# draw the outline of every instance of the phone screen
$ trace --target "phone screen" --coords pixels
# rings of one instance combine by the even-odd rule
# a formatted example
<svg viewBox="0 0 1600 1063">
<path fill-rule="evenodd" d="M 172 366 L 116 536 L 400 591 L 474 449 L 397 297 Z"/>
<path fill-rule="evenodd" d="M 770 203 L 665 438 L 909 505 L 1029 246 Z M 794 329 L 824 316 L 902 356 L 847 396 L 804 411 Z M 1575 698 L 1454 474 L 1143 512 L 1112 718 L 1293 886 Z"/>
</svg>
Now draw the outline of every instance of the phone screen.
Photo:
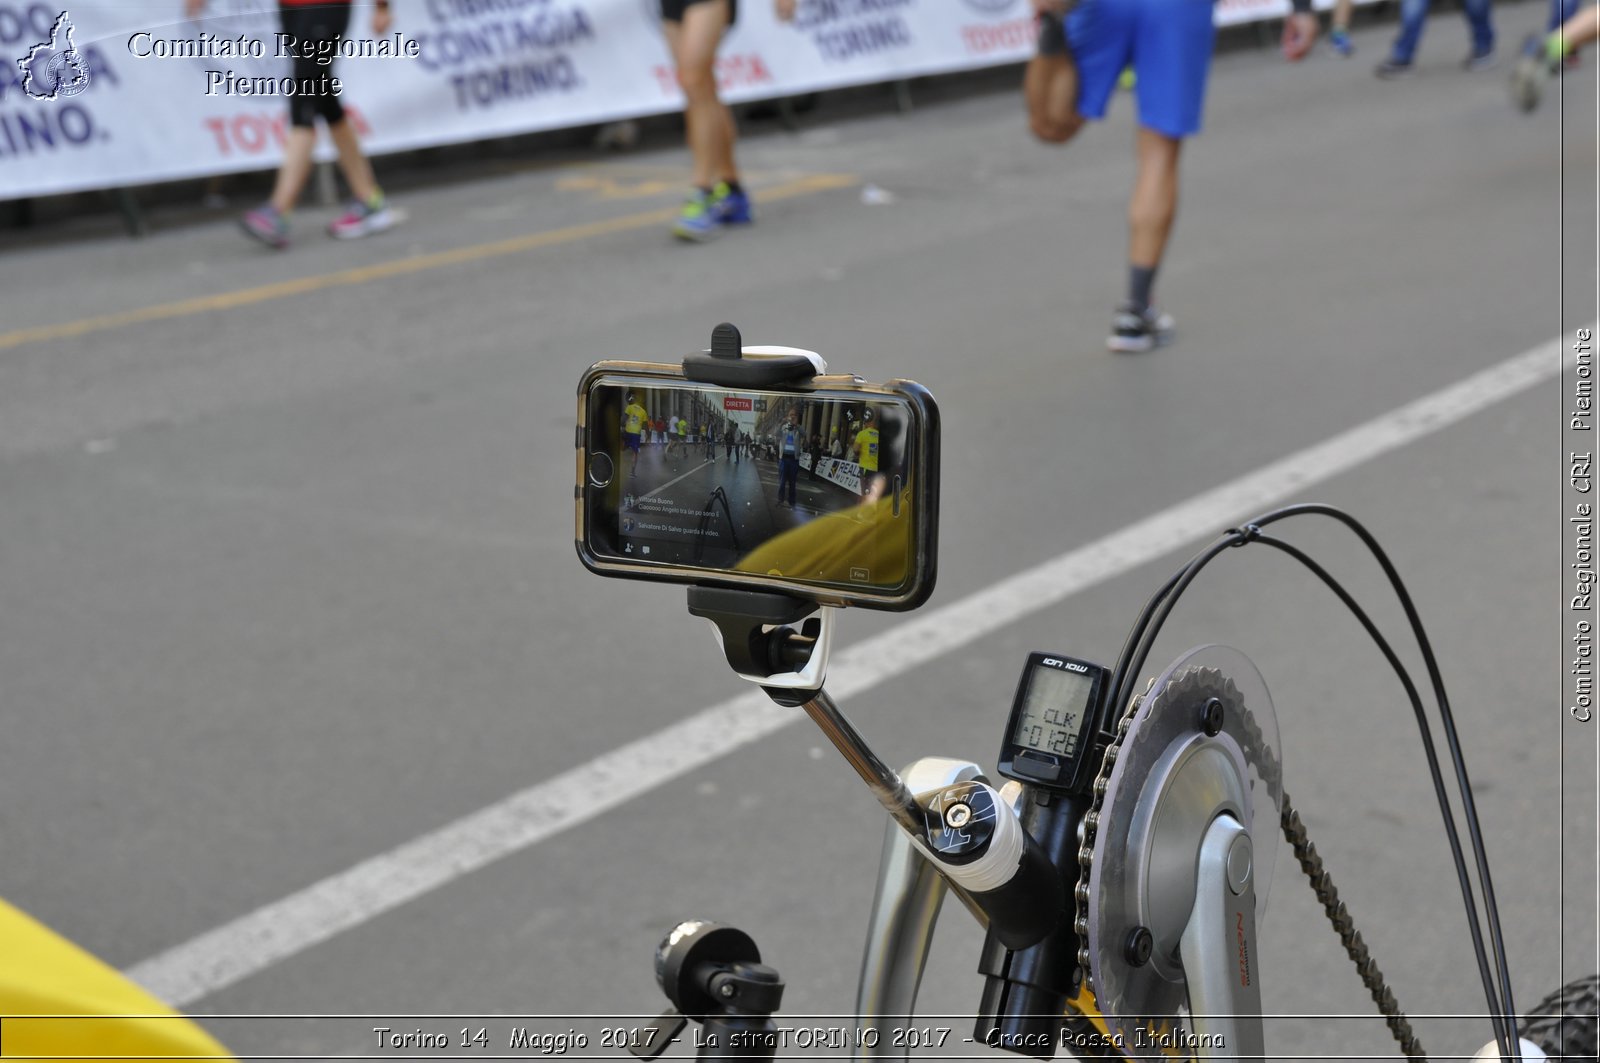
<svg viewBox="0 0 1600 1063">
<path fill-rule="evenodd" d="M 918 468 L 917 419 L 910 401 L 891 395 L 740 391 L 691 383 L 612 382 L 602 377 L 588 392 L 587 544 L 596 557 L 640 568 L 730 574 L 833 587 L 889 597 L 903 593 L 919 576 L 920 521 L 918 478 L 932 471 Z"/>
</svg>

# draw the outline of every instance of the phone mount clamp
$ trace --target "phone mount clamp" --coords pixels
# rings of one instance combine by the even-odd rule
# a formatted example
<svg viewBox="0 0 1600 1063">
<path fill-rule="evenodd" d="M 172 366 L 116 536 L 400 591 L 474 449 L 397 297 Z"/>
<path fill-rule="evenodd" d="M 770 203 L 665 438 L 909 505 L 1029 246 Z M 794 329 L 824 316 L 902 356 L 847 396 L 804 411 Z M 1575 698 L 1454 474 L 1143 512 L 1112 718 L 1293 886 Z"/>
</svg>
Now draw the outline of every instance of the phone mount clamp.
<svg viewBox="0 0 1600 1063">
<path fill-rule="evenodd" d="M 706 618 L 714 625 L 727 662 L 740 677 L 757 684 L 779 705 L 803 708 L 862 778 L 893 819 L 915 834 L 925 827 L 924 814 L 896 772 L 881 761 L 823 688 L 837 609 L 788 594 L 696 585 L 688 590 L 689 613 Z M 768 388 L 799 385 L 827 371 L 820 354 L 791 347 L 744 346 L 738 328 L 723 322 L 713 330 L 710 350 L 683 358 L 684 376 L 693 381 L 737 388 Z"/>
<path fill-rule="evenodd" d="M 831 644 L 835 611 L 803 598 L 777 593 L 699 586 L 688 589 L 689 613 L 709 619 L 716 629 L 729 665 L 743 678 L 761 685 L 779 704 L 800 705 L 823 686 Z M 744 347 L 739 330 L 730 323 L 721 323 L 712 332 L 710 350 L 683 358 L 683 372 L 687 380 L 725 387 L 766 388 L 799 385 L 826 371 L 826 363 L 818 353 L 789 347 Z"/>
</svg>

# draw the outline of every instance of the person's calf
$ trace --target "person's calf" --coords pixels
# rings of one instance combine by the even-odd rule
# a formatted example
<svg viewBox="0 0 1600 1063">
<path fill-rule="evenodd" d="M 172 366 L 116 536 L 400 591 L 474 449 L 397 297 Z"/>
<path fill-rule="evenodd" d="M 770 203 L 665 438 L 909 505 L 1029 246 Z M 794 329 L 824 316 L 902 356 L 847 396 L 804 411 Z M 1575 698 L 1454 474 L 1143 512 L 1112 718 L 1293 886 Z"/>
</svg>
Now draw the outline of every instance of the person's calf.
<svg viewBox="0 0 1600 1063">
<path fill-rule="evenodd" d="M 1057 144 L 1065 143 L 1078 133 L 1085 121 L 1076 112 L 1077 81 L 1076 70 L 1064 55 L 1042 54 L 1029 61 L 1024 74 L 1023 93 L 1029 121 L 1030 132 L 1040 141 Z"/>
</svg>

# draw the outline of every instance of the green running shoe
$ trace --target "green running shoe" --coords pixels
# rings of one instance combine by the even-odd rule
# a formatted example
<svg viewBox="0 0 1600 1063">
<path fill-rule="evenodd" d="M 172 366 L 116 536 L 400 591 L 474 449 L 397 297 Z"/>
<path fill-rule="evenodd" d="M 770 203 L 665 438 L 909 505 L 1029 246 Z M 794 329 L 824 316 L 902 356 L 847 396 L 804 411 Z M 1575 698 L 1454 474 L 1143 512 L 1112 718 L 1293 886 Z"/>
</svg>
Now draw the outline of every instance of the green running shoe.
<svg viewBox="0 0 1600 1063">
<path fill-rule="evenodd" d="M 707 194 L 697 189 L 684 203 L 672 227 L 672 234 L 682 240 L 693 242 L 705 242 L 714 238 L 720 227 Z"/>
</svg>

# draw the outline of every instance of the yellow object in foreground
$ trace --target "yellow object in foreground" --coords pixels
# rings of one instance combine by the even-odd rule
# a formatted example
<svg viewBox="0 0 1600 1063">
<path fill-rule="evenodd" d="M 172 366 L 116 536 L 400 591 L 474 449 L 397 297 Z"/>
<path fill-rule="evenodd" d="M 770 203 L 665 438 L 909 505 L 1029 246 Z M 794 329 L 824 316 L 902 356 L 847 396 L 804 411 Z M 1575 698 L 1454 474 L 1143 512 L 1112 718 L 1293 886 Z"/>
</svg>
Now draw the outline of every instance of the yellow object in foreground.
<svg viewBox="0 0 1600 1063">
<path fill-rule="evenodd" d="M 1080 1016 L 1088 1020 L 1097 1034 L 1116 1047 L 1118 1041 L 1098 1008 L 1098 1003 L 1093 993 L 1085 986 L 1081 986 L 1076 995 L 1067 1002 L 1067 1014 Z M 1160 1041 L 1161 1046 L 1153 1052 L 1146 1050 L 1137 1054 L 1139 1059 L 1150 1059 L 1154 1054 L 1177 1060 L 1192 1060 L 1191 1055 Z"/>
<path fill-rule="evenodd" d="M 94 1057 L 116 1057 L 155 1061 L 191 1059 L 232 1060 L 228 1051 L 194 1022 L 175 1011 L 111 967 L 18 910 L 0 900 L 0 1058 L 9 1061 L 49 1057 L 57 1061 Z"/>
</svg>

